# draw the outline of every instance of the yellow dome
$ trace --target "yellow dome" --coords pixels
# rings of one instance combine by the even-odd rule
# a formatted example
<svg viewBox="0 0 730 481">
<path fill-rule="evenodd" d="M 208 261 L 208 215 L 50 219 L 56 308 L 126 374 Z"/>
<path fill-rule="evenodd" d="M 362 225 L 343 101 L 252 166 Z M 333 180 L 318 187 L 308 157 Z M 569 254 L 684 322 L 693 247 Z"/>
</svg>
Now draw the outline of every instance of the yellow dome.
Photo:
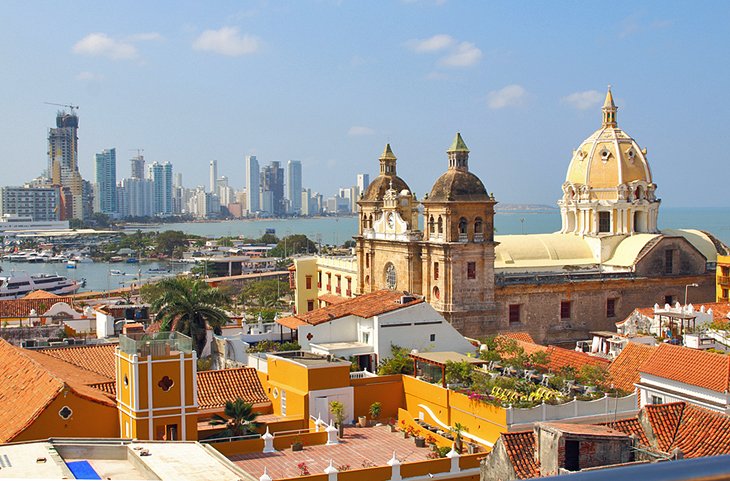
<svg viewBox="0 0 730 481">
<path fill-rule="evenodd" d="M 652 176 L 646 157 L 646 151 L 641 149 L 634 139 L 617 127 L 616 118 L 616 107 L 609 87 L 603 109 L 603 125 L 589 137 L 575 150 L 566 175 L 566 182 L 572 184 L 576 187 L 586 186 L 590 189 L 597 189 L 591 197 L 601 200 L 617 200 L 620 186 L 628 186 L 636 181 L 652 185 Z"/>
</svg>

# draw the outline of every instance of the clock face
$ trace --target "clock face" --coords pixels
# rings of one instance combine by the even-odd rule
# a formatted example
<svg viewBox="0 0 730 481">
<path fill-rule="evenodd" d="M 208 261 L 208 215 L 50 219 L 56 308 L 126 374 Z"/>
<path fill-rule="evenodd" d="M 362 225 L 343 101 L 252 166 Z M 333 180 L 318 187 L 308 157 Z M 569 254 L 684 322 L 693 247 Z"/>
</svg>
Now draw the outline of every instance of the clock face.
<svg viewBox="0 0 730 481">
<path fill-rule="evenodd" d="M 387 217 L 387 224 L 389 228 L 393 228 L 395 224 L 395 218 L 393 213 L 389 213 Z"/>
</svg>

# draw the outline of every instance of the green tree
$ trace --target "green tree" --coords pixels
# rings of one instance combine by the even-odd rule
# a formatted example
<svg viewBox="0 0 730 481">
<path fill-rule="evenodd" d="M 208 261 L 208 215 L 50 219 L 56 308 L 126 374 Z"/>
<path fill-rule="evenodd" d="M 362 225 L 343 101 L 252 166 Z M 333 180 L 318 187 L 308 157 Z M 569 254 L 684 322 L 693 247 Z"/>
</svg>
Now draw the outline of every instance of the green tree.
<svg viewBox="0 0 730 481">
<path fill-rule="evenodd" d="M 276 244 L 280 241 L 276 235 L 267 233 L 262 236 L 258 241 L 258 243 L 267 244 Z"/>
<path fill-rule="evenodd" d="M 225 417 L 215 414 L 209 423 L 213 426 L 226 426 L 225 430 L 214 437 L 228 437 L 243 436 L 256 431 L 261 424 L 255 421 L 259 414 L 253 411 L 253 404 L 246 402 L 241 398 L 237 398 L 234 402 L 227 401 L 224 410 Z"/>
<path fill-rule="evenodd" d="M 189 236 L 181 231 L 172 231 L 168 230 L 158 234 L 155 239 L 154 244 L 156 253 L 171 257 L 175 251 L 181 248 L 187 247 L 187 243 Z"/>
<path fill-rule="evenodd" d="M 378 375 L 401 374 L 413 375 L 413 360 L 408 355 L 409 353 L 407 349 L 399 346 L 391 344 L 391 356 L 382 360 L 378 368 Z"/>
<path fill-rule="evenodd" d="M 457 362 L 451 361 L 447 361 L 445 366 L 446 382 L 450 384 L 459 384 L 467 386 L 472 383 L 472 377 L 474 370 L 474 365 L 466 361 L 461 361 Z"/>
<path fill-rule="evenodd" d="M 255 303 L 258 307 L 270 308 L 275 307 L 281 298 L 291 295 L 291 290 L 288 282 L 279 281 L 278 279 L 269 279 L 265 280 L 250 282 L 243 287 L 239 300 L 242 304 L 247 306 Z"/>
<path fill-rule="evenodd" d="M 310 240 L 303 234 L 296 234 L 285 237 L 277 243 L 277 245 L 269 252 L 269 256 L 274 257 L 288 257 L 295 254 L 310 253 L 317 253 L 317 247 L 315 243 Z"/>
<path fill-rule="evenodd" d="M 150 301 L 152 311 L 157 313 L 157 318 L 161 323 L 161 331 L 175 330 L 191 337 L 199 358 L 206 344 L 206 326 L 210 325 L 216 334 L 221 334 L 221 326 L 225 325 L 229 319 L 227 314 L 220 308 L 228 301 L 218 289 L 209 287 L 204 281 L 191 279 L 183 277 L 165 278 L 158 282 Z"/>
</svg>

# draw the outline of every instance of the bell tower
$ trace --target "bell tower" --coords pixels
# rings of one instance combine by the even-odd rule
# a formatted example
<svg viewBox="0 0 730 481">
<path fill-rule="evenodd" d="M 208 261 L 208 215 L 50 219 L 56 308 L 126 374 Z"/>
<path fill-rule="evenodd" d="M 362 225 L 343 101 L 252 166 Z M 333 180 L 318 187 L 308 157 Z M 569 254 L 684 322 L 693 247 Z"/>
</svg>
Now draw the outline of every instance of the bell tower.
<svg viewBox="0 0 730 481">
<path fill-rule="evenodd" d="M 116 393 L 121 437 L 145 440 L 197 440 L 197 417 L 198 413 L 197 390 L 197 358 L 190 338 L 177 332 L 160 332 L 149 336 L 141 332 L 122 334 L 115 352 L 116 376 Z"/>
</svg>

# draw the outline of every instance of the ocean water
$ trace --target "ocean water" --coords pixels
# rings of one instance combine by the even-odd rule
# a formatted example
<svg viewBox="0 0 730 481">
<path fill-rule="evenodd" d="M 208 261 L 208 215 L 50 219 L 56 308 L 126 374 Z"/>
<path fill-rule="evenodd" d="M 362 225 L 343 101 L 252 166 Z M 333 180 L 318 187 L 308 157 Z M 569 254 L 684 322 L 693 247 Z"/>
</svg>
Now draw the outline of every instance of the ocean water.
<svg viewBox="0 0 730 481">
<path fill-rule="evenodd" d="M 187 233 L 209 237 L 242 236 L 257 238 L 264 234 L 267 229 L 274 229 L 279 237 L 292 234 L 304 234 L 317 243 L 340 244 L 357 234 L 357 216 L 289 219 L 243 220 L 216 222 L 169 224 L 148 227 L 144 230 L 179 230 Z M 138 264 L 108 263 L 78 264 L 76 269 L 66 269 L 64 264 L 28 264 L 0 262 L 5 274 L 13 270 L 30 272 L 56 273 L 77 279 L 85 278 L 87 282 L 86 290 L 104 290 L 135 282 L 138 275 L 144 280 L 160 275 L 147 273 L 147 269 L 164 266 L 156 262 Z M 710 232 L 730 246 L 730 207 L 724 208 L 660 208 L 659 228 L 691 228 Z M 495 226 L 499 235 L 556 232 L 562 227 L 558 210 L 547 210 L 543 212 L 498 212 L 495 216 Z M 191 269 L 189 265 L 172 264 L 172 273 Z M 125 276 L 110 276 L 110 269 L 117 269 L 129 274 Z"/>
</svg>

